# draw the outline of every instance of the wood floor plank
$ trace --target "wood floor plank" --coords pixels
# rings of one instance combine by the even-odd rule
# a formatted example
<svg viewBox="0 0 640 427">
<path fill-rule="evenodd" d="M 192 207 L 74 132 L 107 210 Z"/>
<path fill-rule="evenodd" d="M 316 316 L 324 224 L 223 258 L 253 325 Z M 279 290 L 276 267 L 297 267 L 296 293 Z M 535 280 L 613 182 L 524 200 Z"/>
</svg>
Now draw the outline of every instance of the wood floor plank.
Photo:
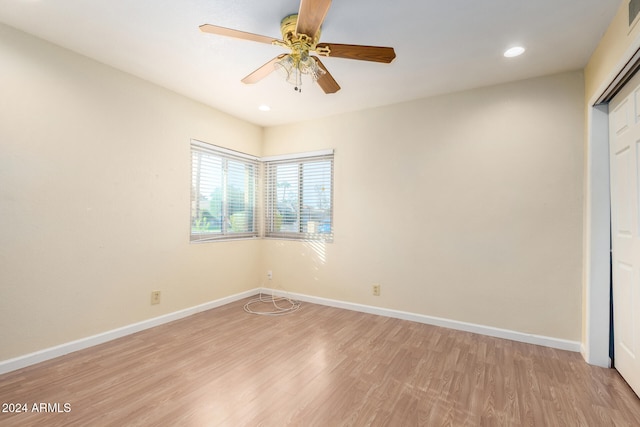
<svg viewBox="0 0 640 427">
<path fill-rule="evenodd" d="M 640 400 L 614 370 L 588 366 L 578 354 L 395 319 L 304 303 L 302 309 L 287 316 L 269 317 L 248 314 L 241 309 L 246 301 L 240 301 L 158 327 L 0 376 L 0 403 L 27 403 L 27 413 L 0 413 L 0 425 L 5 426 L 130 426 L 551 426 L 640 425 Z M 62 408 L 60 412 L 35 412 L 42 402 L 47 409 Z M 66 402 L 72 411 L 64 412 Z"/>
</svg>

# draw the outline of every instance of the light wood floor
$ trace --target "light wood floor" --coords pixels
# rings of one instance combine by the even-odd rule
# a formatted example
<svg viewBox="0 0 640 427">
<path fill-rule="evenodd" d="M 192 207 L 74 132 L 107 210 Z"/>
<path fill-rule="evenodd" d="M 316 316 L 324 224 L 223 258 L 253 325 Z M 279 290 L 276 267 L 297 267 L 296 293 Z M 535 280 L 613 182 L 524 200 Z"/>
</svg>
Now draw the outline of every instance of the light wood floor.
<svg viewBox="0 0 640 427">
<path fill-rule="evenodd" d="M 588 366 L 578 354 L 409 322 L 305 303 L 299 312 L 278 318 L 246 314 L 241 301 L 63 357 L 0 376 L 0 403 L 28 403 L 59 403 L 61 411 L 68 402 L 71 412 L 0 414 L 1 426 L 103 426 L 347 426 L 640 426 L 640 400 L 614 370 Z"/>
</svg>

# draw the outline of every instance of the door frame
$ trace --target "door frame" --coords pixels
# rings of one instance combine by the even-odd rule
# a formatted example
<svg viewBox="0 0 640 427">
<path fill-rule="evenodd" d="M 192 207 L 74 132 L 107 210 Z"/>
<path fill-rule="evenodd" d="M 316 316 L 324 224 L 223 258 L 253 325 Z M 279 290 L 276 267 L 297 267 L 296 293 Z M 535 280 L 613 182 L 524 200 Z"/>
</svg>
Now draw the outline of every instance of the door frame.
<svg viewBox="0 0 640 427">
<path fill-rule="evenodd" d="M 634 40 L 614 69 L 592 98 L 588 100 L 587 111 L 585 158 L 584 244 L 583 249 L 583 306 L 585 311 L 583 317 L 583 342 L 581 352 L 587 363 L 604 367 L 612 367 L 609 355 L 610 327 L 610 296 L 611 278 L 610 274 L 611 236 L 611 206 L 609 182 L 610 178 L 609 153 L 609 118 L 608 103 L 640 67 L 640 37 Z"/>
</svg>

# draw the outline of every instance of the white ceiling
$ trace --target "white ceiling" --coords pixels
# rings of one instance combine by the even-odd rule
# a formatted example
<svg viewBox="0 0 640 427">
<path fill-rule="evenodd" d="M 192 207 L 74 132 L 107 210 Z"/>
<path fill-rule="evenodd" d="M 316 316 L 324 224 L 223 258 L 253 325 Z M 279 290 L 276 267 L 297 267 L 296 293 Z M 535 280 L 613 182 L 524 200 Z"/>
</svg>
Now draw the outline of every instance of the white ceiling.
<svg viewBox="0 0 640 427">
<path fill-rule="evenodd" d="M 0 0 L 0 22 L 4 23 L 160 85 L 255 124 L 269 126 L 300 121 L 440 94 L 576 69 L 584 67 L 620 4 L 620 0 L 405 0 L 374 2 L 370 0 L 334 0 L 323 24 L 321 42 L 389 46 L 394 47 L 397 57 L 390 65 L 336 58 L 326 58 L 322 61 L 342 88 L 337 94 L 327 95 L 310 81 L 304 83 L 302 93 L 298 93 L 276 72 L 253 86 L 239 82 L 242 78 L 284 50 L 280 47 L 201 33 L 197 26 L 208 23 L 281 39 L 279 23 L 284 16 L 298 11 L 299 0 L 82 0 Z M 520 44 L 528 49 L 522 57 L 510 59 L 501 56 L 505 48 Z M 272 110 L 265 113 L 257 109 L 260 104 L 268 104 Z"/>
</svg>

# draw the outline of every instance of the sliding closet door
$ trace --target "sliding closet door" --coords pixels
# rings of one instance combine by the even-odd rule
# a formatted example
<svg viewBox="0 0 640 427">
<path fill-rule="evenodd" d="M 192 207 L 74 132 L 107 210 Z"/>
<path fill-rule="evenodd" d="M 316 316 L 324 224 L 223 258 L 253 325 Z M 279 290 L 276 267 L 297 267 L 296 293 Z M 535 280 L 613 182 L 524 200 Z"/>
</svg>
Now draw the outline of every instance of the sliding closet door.
<svg viewBox="0 0 640 427">
<path fill-rule="evenodd" d="M 637 74 L 610 103 L 609 114 L 610 131 L 609 140 L 610 145 L 612 246 L 613 296 L 614 322 L 615 367 L 639 396 L 640 394 L 640 208 L 640 74 Z"/>
</svg>

